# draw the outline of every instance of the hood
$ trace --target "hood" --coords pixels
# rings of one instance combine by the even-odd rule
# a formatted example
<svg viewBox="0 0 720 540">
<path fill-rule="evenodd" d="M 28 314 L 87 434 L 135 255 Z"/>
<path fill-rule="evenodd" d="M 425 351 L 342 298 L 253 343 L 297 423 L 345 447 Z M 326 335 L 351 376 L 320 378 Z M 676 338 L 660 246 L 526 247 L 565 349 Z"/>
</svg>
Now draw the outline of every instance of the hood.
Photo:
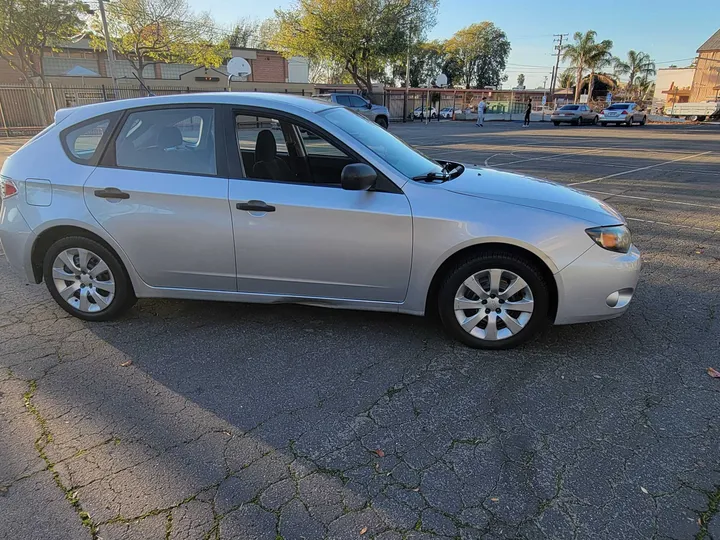
<svg viewBox="0 0 720 540">
<path fill-rule="evenodd" d="M 445 189 L 457 193 L 555 212 L 591 222 L 597 225 L 612 225 L 625 222 L 624 218 L 611 206 L 580 191 L 549 181 L 497 170 L 472 168 L 466 167 L 465 171 L 458 177 L 442 184 Z"/>
<path fill-rule="evenodd" d="M 380 105 L 372 104 L 372 111 L 384 112 L 388 112 L 388 109 L 384 106 Z"/>
</svg>

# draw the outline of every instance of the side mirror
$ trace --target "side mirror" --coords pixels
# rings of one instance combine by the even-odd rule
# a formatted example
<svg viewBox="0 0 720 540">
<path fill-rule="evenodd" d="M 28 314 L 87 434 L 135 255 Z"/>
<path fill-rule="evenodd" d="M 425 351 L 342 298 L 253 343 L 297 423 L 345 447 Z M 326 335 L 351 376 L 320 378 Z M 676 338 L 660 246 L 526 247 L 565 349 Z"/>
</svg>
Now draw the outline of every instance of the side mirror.
<svg viewBox="0 0 720 540">
<path fill-rule="evenodd" d="M 367 103 L 366 101 L 366 106 L 368 109 L 372 109 L 372 104 L 369 100 Z"/>
<path fill-rule="evenodd" d="M 359 163 L 354 163 L 344 167 L 341 173 L 341 187 L 346 190 L 359 191 L 365 191 L 372 187 L 375 183 L 377 178 L 377 174 L 375 170 L 367 164 Z"/>
</svg>

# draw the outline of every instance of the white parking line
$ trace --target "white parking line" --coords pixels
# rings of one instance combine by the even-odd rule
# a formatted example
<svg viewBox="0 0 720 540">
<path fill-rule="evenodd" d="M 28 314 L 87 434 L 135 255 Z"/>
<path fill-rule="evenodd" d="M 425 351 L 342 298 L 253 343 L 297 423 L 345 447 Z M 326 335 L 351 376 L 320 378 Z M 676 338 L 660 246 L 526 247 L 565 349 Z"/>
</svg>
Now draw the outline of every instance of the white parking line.
<svg viewBox="0 0 720 540">
<path fill-rule="evenodd" d="M 638 196 L 627 195 L 593 190 L 580 188 L 583 191 L 597 194 L 606 195 L 610 197 L 620 197 L 633 199 L 654 202 L 658 202 L 703 208 L 717 209 L 720 210 L 720 206 L 706 204 L 692 203 L 682 201 L 678 201 Z"/>
<path fill-rule="evenodd" d="M 687 229 L 710 233 L 715 234 L 720 232 L 720 230 L 714 230 L 701 228 L 685 225 L 658 221 L 648 220 L 637 218 L 625 217 L 629 221 L 643 222 L 646 223 L 666 226 L 670 226 L 679 229 Z"/>
<path fill-rule="evenodd" d="M 684 160 L 690 159 L 712 153 L 711 151 L 708 151 L 700 153 L 686 156 L 672 160 L 630 170 L 588 180 L 569 184 L 571 186 L 586 184 L 633 173 L 654 168 Z"/>
</svg>

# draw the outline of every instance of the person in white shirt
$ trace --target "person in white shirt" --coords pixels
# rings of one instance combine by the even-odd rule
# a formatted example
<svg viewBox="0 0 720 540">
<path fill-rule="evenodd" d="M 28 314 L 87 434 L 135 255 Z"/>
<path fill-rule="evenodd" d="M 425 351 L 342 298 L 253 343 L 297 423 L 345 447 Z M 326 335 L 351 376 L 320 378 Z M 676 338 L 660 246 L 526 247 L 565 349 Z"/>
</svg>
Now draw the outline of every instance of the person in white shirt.
<svg viewBox="0 0 720 540">
<path fill-rule="evenodd" d="M 478 115 L 477 119 L 476 126 L 480 127 L 484 126 L 484 115 L 487 105 L 486 100 L 487 98 L 483 96 L 482 101 L 479 102 L 478 107 Z"/>
</svg>

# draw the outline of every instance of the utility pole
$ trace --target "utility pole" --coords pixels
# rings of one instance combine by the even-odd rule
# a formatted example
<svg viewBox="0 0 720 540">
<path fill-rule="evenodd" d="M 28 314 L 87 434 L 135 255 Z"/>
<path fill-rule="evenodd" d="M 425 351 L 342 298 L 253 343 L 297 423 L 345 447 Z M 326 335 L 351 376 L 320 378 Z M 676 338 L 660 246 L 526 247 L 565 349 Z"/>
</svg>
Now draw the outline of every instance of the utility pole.
<svg viewBox="0 0 720 540">
<path fill-rule="evenodd" d="M 410 71 L 410 67 L 411 39 L 411 30 L 408 33 L 408 41 L 406 62 L 405 79 L 405 91 L 403 107 L 403 123 L 405 123 L 408 115 L 408 105 L 409 97 Z"/>
<path fill-rule="evenodd" d="M 553 41 L 554 45 L 557 41 L 558 44 L 554 46 L 557 52 L 556 63 L 553 75 L 551 82 L 550 93 L 550 98 L 554 103 L 554 92 L 555 88 L 558 78 L 558 74 L 560 58 L 562 53 L 563 45 L 563 39 L 568 37 L 568 34 L 559 34 L 553 34 Z"/>
<path fill-rule="evenodd" d="M 110 77 L 112 81 L 115 99 L 118 99 L 117 81 L 115 76 L 114 63 L 115 59 L 111 41 L 110 38 L 104 4 L 104 0 L 98 0 L 101 18 L 105 40 L 108 58 L 108 69 Z"/>
</svg>

